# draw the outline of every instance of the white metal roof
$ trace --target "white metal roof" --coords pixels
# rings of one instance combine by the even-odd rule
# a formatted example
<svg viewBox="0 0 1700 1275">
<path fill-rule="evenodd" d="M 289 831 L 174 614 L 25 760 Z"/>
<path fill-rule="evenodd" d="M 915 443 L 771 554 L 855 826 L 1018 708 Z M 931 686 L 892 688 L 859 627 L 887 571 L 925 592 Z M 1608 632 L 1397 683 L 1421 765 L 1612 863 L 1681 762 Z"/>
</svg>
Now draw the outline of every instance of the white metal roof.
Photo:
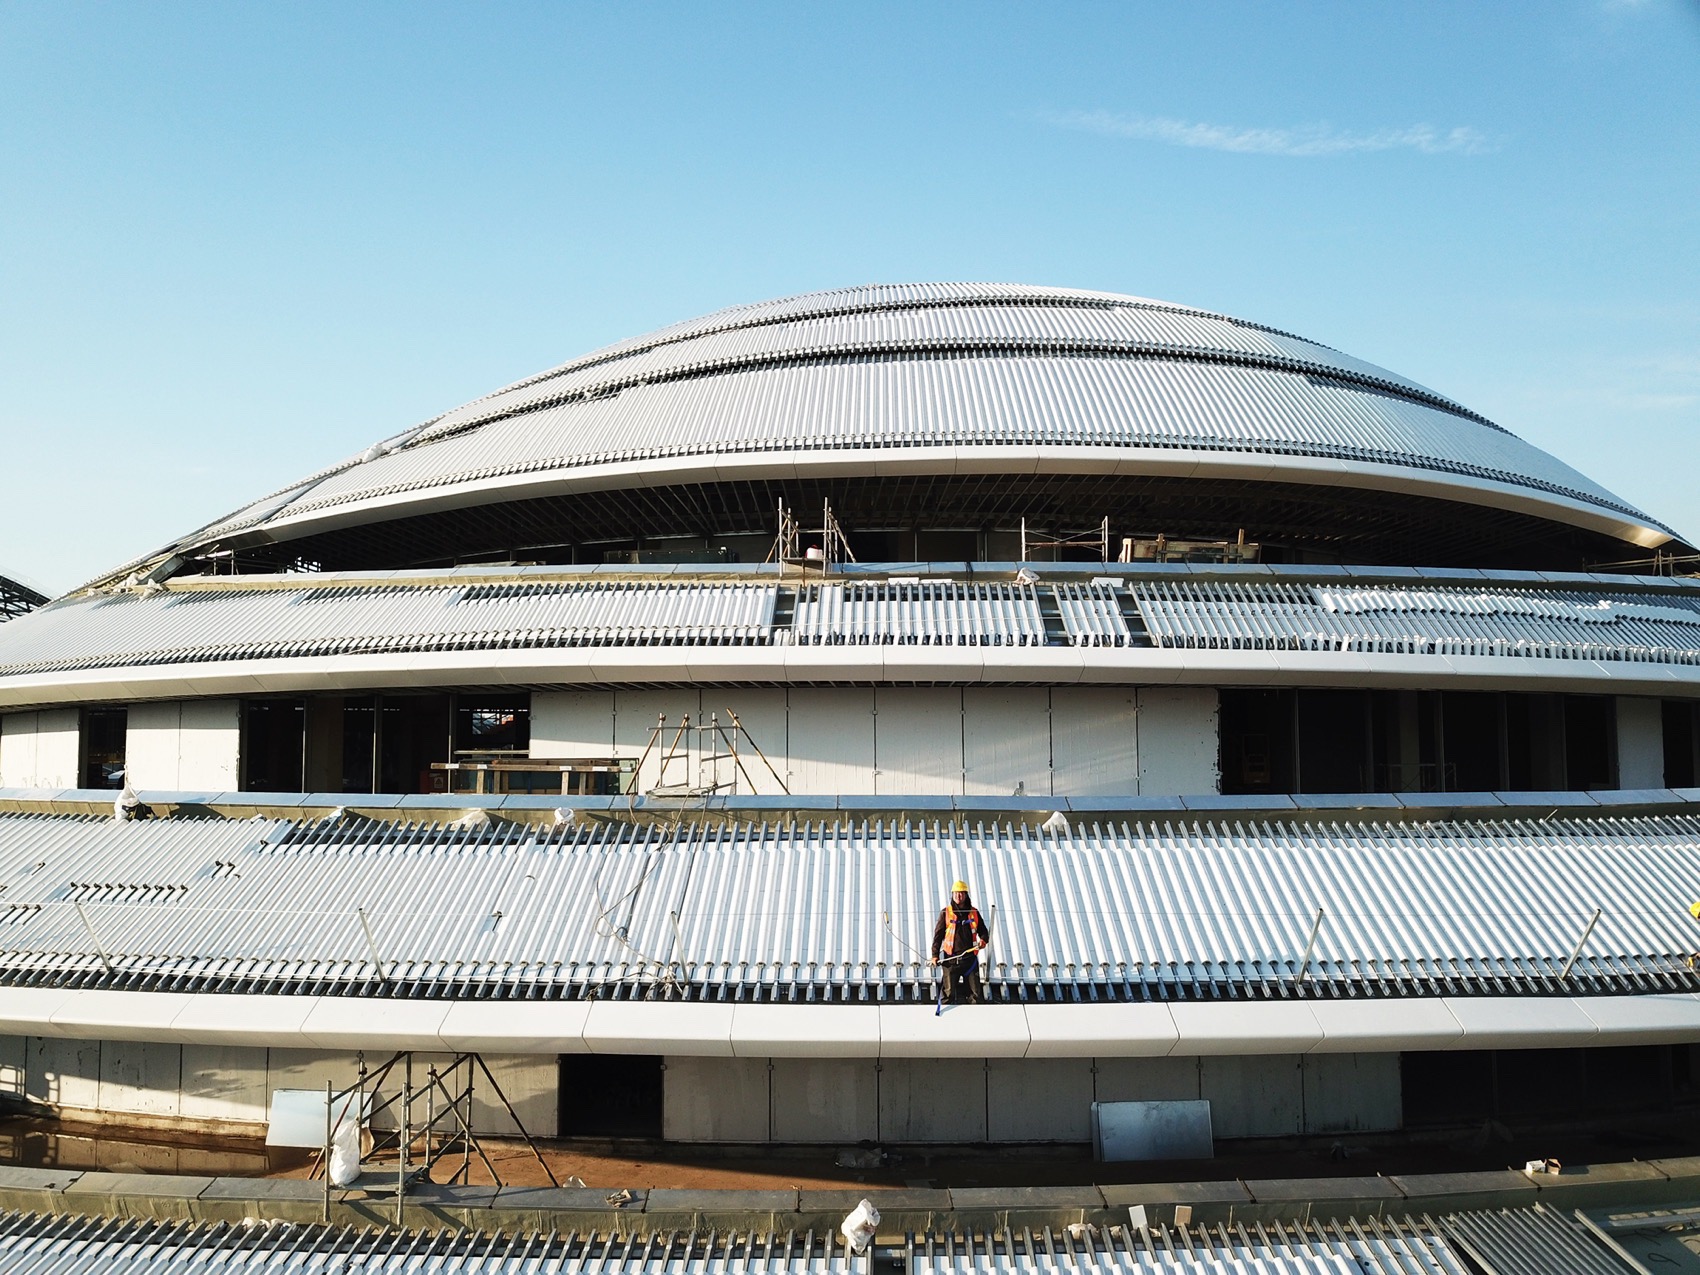
<svg viewBox="0 0 1700 1275">
<path fill-rule="evenodd" d="M 1032 584 L 975 583 L 941 580 L 924 582 L 880 581 L 814 584 L 800 588 L 788 640 L 801 645 L 855 645 L 894 642 L 927 645 L 1044 645 L 1046 633 L 1037 590 Z"/>
<path fill-rule="evenodd" d="M 1564 590 L 1528 583 L 1497 583 L 1490 579 L 1478 584 L 1437 587 L 1306 583 L 1141 580 L 1130 586 L 1146 628 L 1157 645 L 1192 649 L 1365 651 L 1408 654 L 1497 656 L 1690 664 L 1700 662 L 1700 593 L 1672 591 L 1653 593 L 1602 588 Z"/>
<path fill-rule="evenodd" d="M 1063 458 L 1101 448 L 1125 457 L 1131 472 L 1167 451 L 1189 455 L 1206 466 L 1288 457 L 1287 477 L 1338 483 L 1341 463 L 1420 476 L 1428 487 L 1469 489 L 1491 500 L 1497 485 L 1530 494 L 1549 515 L 1576 522 L 1579 509 L 1611 514 L 1603 523 L 1654 545 L 1670 532 L 1569 467 L 1438 394 L 1393 373 L 1297 337 L 1215 314 L 1114 294 L 1009 285 L 941 284 L 848 289 L 738 307 L 619 343 L 494 393 L 372 446 L 358 456 L 248 506 L 185 540 L 200 545 L 248 528 L 293 535 L 341 522 L 397 517 L 449 488 L 461 502 L 501 499 L 555 480 L 596 484 L 677 482 L 687 459 L 730 478 L 775 452 L 789 455 L 801 474 L 818 465 L 872 464 L 894 449 L 999 448 L 1016 468 L 1045 448 Z"/>
<path fill-rule="evenodd" d="M 932 998 L 925 950 L 946 883 L 963 877 L 996 932 L 987 969 L 1001 999 L 1019 1002 L 1615 994 L 1700 990 L 1687 959 L 1697 938 L 1687 908 L 1700 875 L 1700 819 L 1685 816 L 1461 822 L 1151 822 L 1081 825 L 1060 836 L 1018 825 L 770 824 L 703 826 L 580 821 L 568 827 L 176 819 L 132 824 L 59 816 L 0 814 L 0 979 L 13 985 L 334 995 L 374 990 L 424 998 L 629 996 L 650 989 L 691 1000 L 864 1002 Z"/>
<path fill-rule="evenodd" d="M 153 1272 L 298 1272 L 302 1275 L 334 1275 L 356 1269 L 369 1275 L 534 1275 L 565 1271 L 580 1275 L 847 1275 L 869 1262 L 850 1253 L 839 1235 L 688 1231 L 615 1235 L 437 1230 L 404 1231 L 352 1226 L 204 1223 L 0 1214 L 0 1252 L 11 1275 L 149 1275 Z M 1468 1275 L 1470 1269 L 1433 1222 L 1379 1218 L 1322 1224 L 1276 1223 L 1131 1232 L 1121 1227 L 1078 1241 L 1061 1232 L 916 1237 L 905 1260 L 912 1275 Z M 1560 1261 L 1574 1254 L 1544 1234 L 1526 1256 Z M 1575 1272 L 1611 1271 L 1614 1267 L 1590 1265 Z"/>
<path fill-rule="evenodd" d="M 997 352 L 901 357 L 841 356 L 733 369 L 695 377 L 637 385 L 600 397 L 545 405 L 394 450 L 312 481 L 281 502 L 267 498 L 196 535 L 206 542 L 248 527 L 305 527 L 333 515 L 397 516 L 422 497 L 451 487 L 461 499 L 473 492 L 530 494 L 546 479 L 606 485 L 615 473 L 643 474 L 645 483 L 665 482 L 685 459 L 712 459 L 717 474 L 736 476 L 742 456 L 755 466 L 774 453 L 788 454 L 801 474 L 816 466 L 873 465 L 895 449 L 937 449 L 993 448 L 1017 468 L 1037 449 L 1055 449 L 1053 463 L 1065 467 L 1069 452 L 1120 455 L 1138 473 L 1142 454 L 1184 453 L 1197 464 L 1246 466 L 1246 458 L 1292 458 L 1284 473 L 1296 479 L 1313 469 L 1339 479 L 1338 462 L 1394 468 L 1433 484 L 1470 489 L 1501 483 L 1547 499 L 1557 517 L 1571 501 L 1651 526 L 1658 525 L 1567 465 L 1508 433 L 1413 399 L 1265 367 L 1155 357 L 1008 354 Z M 657 460 L 676 464 L 655 474 Z"/>
<path fill-rule="evenodd" d="M 1105 566 L 1090 580 L 1063 572 L 1042 581 L 855 575 L 818 583 L 781 582 L 777 572 L 748 571 L 742 579 L 626 578 L 517 569 L 507 574 L 344 575 L 322 582 L 309 575 L 185 582 L 161 589 L 67 598 L 0 628 L 0 703 L 53 702 L 56 688 L 145 668 L 165 677 L 173 666 L 242 665 L 244 678 L 286 663 L 297 672 L 356 656 L 428 678 L 410 659 L 415 654 L 530 652 L 541 662 L 524 680 L 584 684 L 614 678 L 604 651 L 653 656 L 650 680 L 701 679 L 689 666 L 700 648 L 721 648 L 718 680 L 753 682 L 864 680 L 871 674 L 854 647 L 977 648 L 981 663 L 944 661 L 926 679 L 1068 681 L 1094 669 L 1096 680 L 1175 674 L 1174 653 L 1186 652 L 1190 680 L 1209 681 L 1211 652 L 1281 652 L 1267 679 L 1277 684 L 1301 672 L 1304 660 L 1364 654 L 1432 664 L 1456 680 L 1448 657 L 1478 656 L 1510 678 L 1551 674 L 1615 685 L 1615 666 L 1642 666 L 1649 677 L 1691 676 L 1700 666 L 1700 588 L 1671 581 L 1444 572 L 1355 580 L 1309 568 L 1215 568 L 1199 572 Z M 1057 647 L 1082 648 L 1072 669 L 1054 663 Z M 644 681 L 645 668 L 633 663 L 621 679 Z M 216 694 L 202 682 L 182 693 Z"/>
</svg>

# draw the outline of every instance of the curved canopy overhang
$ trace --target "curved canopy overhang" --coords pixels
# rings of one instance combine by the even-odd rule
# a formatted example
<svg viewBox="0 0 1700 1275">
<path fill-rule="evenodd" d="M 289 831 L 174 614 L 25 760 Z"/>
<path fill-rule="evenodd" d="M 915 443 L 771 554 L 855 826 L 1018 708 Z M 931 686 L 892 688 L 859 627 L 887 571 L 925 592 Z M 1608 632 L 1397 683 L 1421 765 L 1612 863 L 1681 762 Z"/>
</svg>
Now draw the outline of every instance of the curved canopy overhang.
<svg viewBox="0 0 1700 1275">
<path fill-rule="evenodd" d="M 710 484 L 801 483 L 908 475 L 1096 476 L 1131 481 L 1275 483 L 1372 492 L 1514 512 L 1646 550 L 1671 542 L 1674 533 L 1562 463 L 1454 402 L 1402 377 L 1302 339 L 1220 316 L 1130 297 L 999 285 L 854 288 L 730 310 L 599 351 L 455 410 L 253 504 L 179 541 L 171 551 L 191 560 L 209 551 L 310 540 L 432 514 L 618 491 L 676 491 Z M 701 531 L 701 523 L 653 531 Z"/>
</svg>

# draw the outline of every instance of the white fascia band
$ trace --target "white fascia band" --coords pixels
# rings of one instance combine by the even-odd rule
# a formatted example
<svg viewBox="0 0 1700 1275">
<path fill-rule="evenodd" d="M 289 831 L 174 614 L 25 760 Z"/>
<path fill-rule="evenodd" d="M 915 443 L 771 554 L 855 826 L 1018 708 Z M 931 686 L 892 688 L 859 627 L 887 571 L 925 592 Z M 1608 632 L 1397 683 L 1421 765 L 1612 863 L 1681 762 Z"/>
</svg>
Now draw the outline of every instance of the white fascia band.
<svg viewBox="0 0 1700 1275">
<path fill-rule="evenodd" d="M 745 1057 L 1162 1057 L 1639 1045 L 1700 1042 L 1700 995 L 1687 993 L 1614 997 L 1507 997 L 1247 1002 L 1155 1002 L 1118 1004 L 947 1006 L 941 1015 L 928 1002 L 893 1005 L 798 1005 L 623 1001 L 483 1002 L 0 988 L 0 1035 L 343 1050 L 436 1050 L 523 1054 L 597 1053 Z"/>
</svg>

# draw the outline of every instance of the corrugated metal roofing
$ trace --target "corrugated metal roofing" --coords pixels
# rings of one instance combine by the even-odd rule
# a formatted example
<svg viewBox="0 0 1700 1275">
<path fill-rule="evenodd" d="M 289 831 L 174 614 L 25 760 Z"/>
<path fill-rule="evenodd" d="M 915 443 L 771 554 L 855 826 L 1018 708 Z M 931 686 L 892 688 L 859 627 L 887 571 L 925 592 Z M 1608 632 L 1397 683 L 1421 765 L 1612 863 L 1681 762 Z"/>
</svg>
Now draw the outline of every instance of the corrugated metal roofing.
<svg viewBox="0 0 1700 1275">
<path fill-rule="evenodd" d="M 369 1275 L 532 1275 L 570 1270 L 575 1275 L 850 1275 L 867 1265 L 835 1235 L 695 1231 L 624 1235 L 407 1231 L 352 1226 L 208 1223 L 0 1214 L 0 1253 L 12 1275 L 147 1275 L 155 1271 L 288 1272 L 330 1275 L 357 1269 Z M 903 1258 L 911 1275 L 1469 1275 L 1470 1269 L 1431 1222 L 1407 1218 L 1306 1225 L 1276 1223 L 1131 1232 L 1120 1227 L 1075 1241 L 1066 1231 L 915 1236 Z"/>
<path fill-rule="evenodd" d="M 643 645 L 739 645 L 769 641 L 778 589 L 771 584 L 589 582 L 460 584 L 206 589 L 121 594 L 67 601 L 0 632 L 0 675 L 92 667 L 413 651 Z"/>
<path fill-rule="evenodd" d="M 1700 874 L 1700 819 L 1686 816 L 1425 823 L 1140 822 L 1083 826 L 1058 836 L 1017 825 L 671 825 L 598 822 L 543 828 L 504 823 L 475 827 L 381 824 L 361 820 L 115 823 L 82 818 L 0 815 L 0 980 L 15 984 L 355 995 L 379 985 L 406 996 L 560 998 L 661 993 L 702 1000 L 902 1000 L 931 998 L 925 951 L 946 882 L 963 877 L 996 931 L 988 972 L 998 997 L 1019 1001 L 1633 993 L 1700 989 L 1688 959 L 1697 937 L 1687 907 Z M 1596 909 L 1600 914 L 1567 977 L 1562 971 Z M 1323 914 L 1308 965 L 1303 960 L 1318 910 Z"/>
<path fill-rule="evenodd" d="M 1032 585 L 943 581 L 887 582 L 805 585 L 799 592 L 789 639 L 799 645 L 915 644 L 924 645 L 1044 645 L 1046 634 L 1037 591 Z"/>
<path fill-rule="evenodd" d="M 1567 581 L 1479 577 L 1471 582 L 1412 573 L 1409 581 L 1355 584 L 1304 579 L 1304 569 L 1252 568 L 1244 579 L 1165 577 L 1133 570 L 1091 581 L 1004 582 L 898 578 L 798 584 L 618 580 L 395 583 L 382 575 L 315 586 L 311 576 L 278 577 L 261 586 L 242 582 L 66 599 L 0 629 L 0 677 L 86 669 L 377 653 L 632 646 L 909 645 L 1028 647 L 1055 645 L 1481 656 L 1700 665 L 1700 589 L 1577 577 Z"/>
<path fill-rule="evenodd" d="M 206 531 L 205 540 L 261 520 L 271 523 L 350 503 L 396 497 L 453 483 L 484 482 L 561 470 L 695 456 L 727 456 L 773 450 L 803 452 L 954 446 L 1158 448 L 1337 459 L 1398 466 L 1545 491 L 1641 518 L 1645 517 L 1576 471 L 1514 436 L 1419 401 L 1322 377 L 1252 366 L 1150 357 L 935 352 L 917 355 L 834 355 L 633 386 L 617 393 L 542 407 L 416 446 L 397 449 L 324 477 L 280 509 L 267 501 Z"/>
<path fill-rule="evenodd" d="M 795 360 L 871 352 L 966 352 L 998 348 L 1043 353 L 1097 352 L 1134 356 L 1204 356 L 1351 380 L 1415 397 L 1436 406 L 1473 417 L 1460 406 L 1388 371 L 1300 339 L 1208 315 L 1134 303 L 1036 304 L 1007 300 L 920 306 L 900 306 L 809 315 L 736 326 L 635 346 L 614 357 L 591 357 L 450 412 L 406 441 L 409 446 L 429 441 L 481 421 L 623 386 L 723 371 L 777 359 Z"/>
<path fill-rule="evenodd" d="M 1606 588 L 1578 591 L 1528 586 L 1407 587 L 1147 580 L 1130 585 L 1146 629 L 1157 646 L 1193 649 L 1349 651 L 1433 655 L 1505 656 L 1691 664 L 1700 662 L 1700 599 L 1684 591 L 1658 594 Z"/>
<path fill-rule="evenodd" d="M 1442 1232 L 1453 1245 L 1495 1275 L 1621 1275 L 1631 1269 L 1576 1220 L 1539 1204 L 1530 1209 L 1509 1209 L 1455 1214 L 1443 1219 Z"/>
</svg>

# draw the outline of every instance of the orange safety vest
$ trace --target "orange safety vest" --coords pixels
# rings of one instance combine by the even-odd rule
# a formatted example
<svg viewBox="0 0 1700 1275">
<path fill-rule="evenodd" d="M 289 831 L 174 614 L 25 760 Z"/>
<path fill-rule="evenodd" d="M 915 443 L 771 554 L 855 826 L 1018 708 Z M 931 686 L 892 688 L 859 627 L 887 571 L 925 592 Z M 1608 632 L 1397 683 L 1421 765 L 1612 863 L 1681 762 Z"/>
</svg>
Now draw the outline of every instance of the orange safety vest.
<svg viewBox="0 0 1700 1275">
<path fill-rule="evenodd" d="M 942 955 L 946 957 L 956 955 L 957 910 L 953 907 L 946 907 L 947 917 L 945 932 L 941 948 Z M 969 908 L 968 913 L 969 940 L 971 945 L 977 946 L 982 923 L 977 908 Z"/>
</svg>

